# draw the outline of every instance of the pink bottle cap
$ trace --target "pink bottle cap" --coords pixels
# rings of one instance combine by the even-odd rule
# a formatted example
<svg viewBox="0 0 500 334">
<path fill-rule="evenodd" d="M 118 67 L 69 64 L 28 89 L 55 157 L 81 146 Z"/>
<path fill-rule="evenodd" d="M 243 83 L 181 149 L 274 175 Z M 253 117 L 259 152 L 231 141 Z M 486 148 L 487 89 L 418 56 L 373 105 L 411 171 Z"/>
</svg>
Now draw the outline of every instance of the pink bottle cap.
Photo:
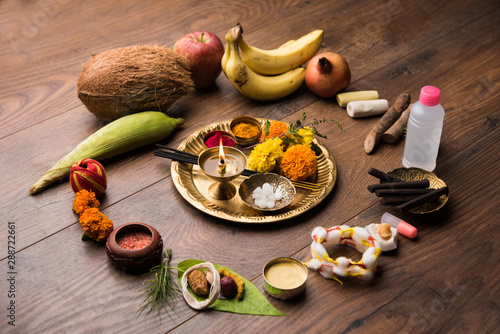
<svg viewBox="0 0 500 334">
<path fill-rule="evenodd" d="M 413 226 L 404 221 L 401 221 L 397 228 L 397 229 L 400 234 L 404 235 L 409 238 L 414 238 L 417 234 L 417 229 Z"/>
<path fill-rule="evenodd" d="M 420 103 L 426 106 L 434 106 L 438 104 L 439 104 L 440 96 L 440 91 L 437 87 L 431 86 L 423 86 L 421 90 L 419 100 Z"/>
<path fill-rule="evenodd" d="M 386 223 L 390 224 L 393 228 L 397 228 L 398 232 L 403 235 L 409 238 L 414 238 L 417 234 L 417 229 L 413 226 L 404 221 L 397 217 L 387 212 L 385 213 L 384 213 L 381 219 L 381 223 Z"/>
</svg>

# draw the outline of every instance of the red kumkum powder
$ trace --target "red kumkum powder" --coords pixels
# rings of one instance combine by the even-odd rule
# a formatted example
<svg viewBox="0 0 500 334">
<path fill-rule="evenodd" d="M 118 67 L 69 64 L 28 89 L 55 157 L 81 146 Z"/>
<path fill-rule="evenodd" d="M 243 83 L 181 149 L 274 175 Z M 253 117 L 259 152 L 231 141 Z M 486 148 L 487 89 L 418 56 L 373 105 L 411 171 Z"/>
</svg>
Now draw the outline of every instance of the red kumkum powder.
<svg viewBox="0 0 500 334">
<path fill-rule="evenodd" d="M 219 146 L 220 142 L 221 137 L 223 146 L 234 146 L 234 141 L 230 138 L 224 135 L 220 132 L 216 132 L 213 136 L 209 137 L 205 142 L 205 145 L 209 148 Z"/>
<path fill-rule="evenodd" d="M 145 232 L 141 231 L 132 231 L 123 235 L 117 240 L 117 244 L 122 248 L 128 250 L 137 250 L 143 248 L 147 246 L 151 243 L 152 239 L 151 235 Z"/>
</svg>

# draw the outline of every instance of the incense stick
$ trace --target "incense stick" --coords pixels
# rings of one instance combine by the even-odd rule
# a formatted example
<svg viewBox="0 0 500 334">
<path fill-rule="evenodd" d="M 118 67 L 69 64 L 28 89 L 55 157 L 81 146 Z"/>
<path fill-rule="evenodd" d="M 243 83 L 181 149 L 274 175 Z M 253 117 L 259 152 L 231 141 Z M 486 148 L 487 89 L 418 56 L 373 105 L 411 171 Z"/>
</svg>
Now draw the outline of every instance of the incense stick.
<svg viewBox="0 0 500 334">
<path fill-rule="evenodd" d="M 191 164 L 196 165 L 198 164 L 198 156 L 191 153 L 178 150 L 161 145 L 157 144 L 157 146 L 168 151 L 156 150 L 153 155 L 157 156 L 170 159 L 174 161 L 182 162 Z M 324 186 L 322 185 L 304 181 L 292 181 L 291 179 L 292 184 L 296 187 L 314 191 L 320 189 Z M 258 172 L 246 169 L 242 173 L 243 176 L 249 176 L 260 173 Z"/>
</svg>

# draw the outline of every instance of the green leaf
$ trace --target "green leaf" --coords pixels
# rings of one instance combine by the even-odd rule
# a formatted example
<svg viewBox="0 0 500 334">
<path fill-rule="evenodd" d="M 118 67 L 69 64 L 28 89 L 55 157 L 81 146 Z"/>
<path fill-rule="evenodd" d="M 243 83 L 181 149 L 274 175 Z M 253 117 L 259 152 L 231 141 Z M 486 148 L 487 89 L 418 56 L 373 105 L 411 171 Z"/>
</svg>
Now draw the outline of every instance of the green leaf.
<svg viewBox="0 0 500 334">
<path fill-rule="evenodd" d="M 287 315 L 272 306 L 264 295 L 260 291 L 257 287 L 247 280 L 242 277 L 245 283 L 245 292 L 243 300 L 239 302 L 236 298 L 230 299 L 217 299 L 209 308 L 220 311 L 242 314 L 262 315 L 279 316 Z M 177 265 L 179 286 L 181 283 L 182 277 L 186 270 L 195 265 L 205 261 L 190 259 L 181 262 Z M 204 297 L 197 296 L 190 291 L 193 296 L 198 300 L 201 301 L 205 299 Z M 212 263 L 217 270 L 223 266 Z M 223 267 L 233 273 L 238 275 L 237 273 L 226 267 Z"/>
<path fill-rule="evenodd" d="M 264 125 L 264 130 L 265 136 L 268 136 L 269 134 L 270 125 L 270 121 L 268 120 L 267 119 Z"/>
<path fill-rule="evenodd" d="M 320 147 L 318 146 L 313 142 L 311 146 L 311 149 L 315 152 L 316 156 L 320 156 L 322 153 L 322 151 Z"/>
<path fill-rule="evenodd" d="M 93 240 L 84 232 L 83 232 L 82 238 L 82 242 L 83 241 Z"/>
<path fill-rule="evenodd" d="M 314 134 L 322 138 L 326 139 L 328 138 L 324 135 L 320 133 L 319 133 L 315 127 L 312 127 L 311 130 Z"/>
<path fill-rule="evenodd" d="M 294 138 L 292 137 L 283 137 L 282 139 L 281 137 L 283 144 L 287 145 L 291 145 L 296 144 L 296 142 Z"/>
</svg>

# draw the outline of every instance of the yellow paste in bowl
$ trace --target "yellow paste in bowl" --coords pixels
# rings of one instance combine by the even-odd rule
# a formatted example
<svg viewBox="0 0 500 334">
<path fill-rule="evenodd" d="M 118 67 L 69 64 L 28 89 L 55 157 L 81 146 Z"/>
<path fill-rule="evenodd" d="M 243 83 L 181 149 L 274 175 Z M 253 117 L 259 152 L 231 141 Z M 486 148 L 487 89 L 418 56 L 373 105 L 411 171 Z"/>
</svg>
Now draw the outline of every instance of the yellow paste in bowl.
<svg viewBox="0 0 500 334">
<path fill-rule="evenodd" d="M 303 284 L 307 277 L 305 272 L 302 267 L 295 263 L 291 262 L 278 262 L 266 269 L 264 274 L 267 281 L 272 285 L 277 288 L 282 289 L 293 289 L 298 287 Z"/>
</svg>

